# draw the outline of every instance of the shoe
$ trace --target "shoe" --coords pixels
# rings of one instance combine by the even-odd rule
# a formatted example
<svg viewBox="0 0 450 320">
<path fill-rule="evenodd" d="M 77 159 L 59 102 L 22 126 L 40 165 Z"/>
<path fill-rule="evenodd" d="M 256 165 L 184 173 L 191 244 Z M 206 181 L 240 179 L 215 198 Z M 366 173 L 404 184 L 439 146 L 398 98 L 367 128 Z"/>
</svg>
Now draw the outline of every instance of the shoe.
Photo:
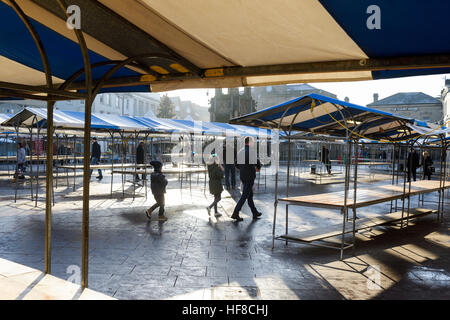
<svg viewBox="0 0 450 320">
<path fill-rule="evenodd" d="M 158 221 L 166 221 L 169 219 L 167 217 L 163 215 L 159 215 L 158 217 Z"/>
<path fill-rule="evenodd" d="M 257 213 L 253 215 L 253 219 L 257 219 L 262 216 L 262 213 L 261 212 L 257 212 Z"/>
<path fill-rule="evenodd" d="M 243 221 L 243 218 L 242 218 L 237 215 L 237 216 L 232 215 L 231 218 L 237 221 Z"/>
<path fill-rule="evenodd" d="M 206 211 L 207 210 L 209 217 L 211 214 L 211 208 L 210 207 L 206 207 Z"/>
<path fill-rule="evenodd" d="M 102 180 L 103 178 L 103 176 L 102 176 L 95 177 L 99 180 Z"/>
<path fill-rule="evenodd" d="M 217 212 L 215 214 L 216 219 L 217 218 L 222 216 L 223 215 Z"/>
<path fill-rule="evenodd" d="M 145 211 L 145 213 L 148 219 L 151 220 L 151 212 L 149 210 L 149 209 Z"/>
</svg>

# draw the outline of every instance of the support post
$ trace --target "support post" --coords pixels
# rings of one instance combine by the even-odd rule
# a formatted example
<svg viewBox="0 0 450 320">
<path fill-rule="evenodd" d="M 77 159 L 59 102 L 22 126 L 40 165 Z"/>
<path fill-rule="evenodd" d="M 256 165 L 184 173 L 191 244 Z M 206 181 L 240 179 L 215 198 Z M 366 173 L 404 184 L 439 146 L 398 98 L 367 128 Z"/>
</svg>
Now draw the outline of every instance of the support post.
<svg viewBox="0 0 450 320">
<path fill-rule="evenodd" d="M 51 271 L 51 248 L 52 226 L 52 205 L 53 183 L 53 130 L 53 109 L 55 102 L 50 102 L 50 100 L 47 104 L 47 149 L 46 178 L 46 199 L 45 222 L 45 273 L 50 275 Z"/>
</svg>

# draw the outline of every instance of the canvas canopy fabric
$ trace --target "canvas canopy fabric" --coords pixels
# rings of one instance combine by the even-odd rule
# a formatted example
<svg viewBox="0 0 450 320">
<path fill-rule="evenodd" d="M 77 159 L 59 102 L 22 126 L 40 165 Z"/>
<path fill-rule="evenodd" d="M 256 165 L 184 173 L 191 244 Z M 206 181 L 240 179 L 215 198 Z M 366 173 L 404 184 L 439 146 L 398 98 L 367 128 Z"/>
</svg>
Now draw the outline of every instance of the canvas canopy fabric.
<svg viewBox="0 0 450 320">
<path fill-rule="evenodd" d="M 291 136 L 293 131 L 300 131 L 339 137 L 346 137 L 351 133 L 354 138 L 362 138 L 378 140 L 386 139 L 399 141 L 420 135 L 416 128 L 430 128 L 425 122 L 412 119 L 378 110 L 372 109 L 316 94 L 309 94 L 276 106 L 233 119 L 229 123 L 283 130 L 287 136 Z"/>
<path fill-rule="evenodd" d="M 450 2 L 435 0 L 424 1 L 414 0 L 401 5 L 391 0 L 368 1 L 334 0 L 304 0 L 300 1 L 282 0 L 98 0 L 72 0 L 69 4 L 80 9 L 78 17 L 74 12 L 73 21 L 79 21 L 88 48 L 91 65 L 134 58 L 133 63 L 119 69 L 106 83 L 102 92 L 135 91 L 164 91 L 183 88 L 239 87 L 304 82 L 365 80 L 450 72 L 450 42 L 441 40 L 447 37 L 447 14 L 450 10 Z M 41 40 L 47 54 L 54 84 L 59 85 L 84 66 L 82 55 L 75 32 L 68 28 L 66 13 L 55 0 L 14 0 L 30 20 Z M 0 0 L 0 22 L 2 29 L 0 40 L 0 68 L 1 96 L 10 96 L 6 83 L 17 83 L 33 86 L 45 86 L 44 67 L 37 48 L 29 32 L 13 8 L 12 0 Z M 99 64 L 93 70 L 93 80 L 99 80 L 114 64 Z M 84 90 L 84 73 L 67 89 Z"/>
</svg>

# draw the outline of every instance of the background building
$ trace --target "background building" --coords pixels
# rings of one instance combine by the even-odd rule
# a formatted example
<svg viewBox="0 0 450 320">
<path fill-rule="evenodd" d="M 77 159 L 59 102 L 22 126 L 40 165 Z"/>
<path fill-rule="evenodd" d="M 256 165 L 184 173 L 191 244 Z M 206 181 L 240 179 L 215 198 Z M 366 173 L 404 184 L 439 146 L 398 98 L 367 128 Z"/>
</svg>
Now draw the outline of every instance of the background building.
<svg viewBox="0 0 450 320">
<path fill-rule="evenodd" d="M 228 89 L 228 93 L 224 93 L 222 89 L 215 89 L 215 96 L 210 99 L 210 106 L 209 110 L 210 114 L 210 120 L 218 122 L 228 122 L 230 119 L 256 111 L 256 101 L 252 98 L 251 89 L 246 87 L 241 95 L 239 88 L 234 88 Z"/>
<path fill-rule="evenodd" d="M 450 121 L 450 79 L 446 79 L 445 82 L 445 87 L 442 91 L 441 93 L 441 97 L 443 108 L 443 123 Z M 446 127 L 449 127 L 450 124 L 446 124 Z"/>
<path fill-rule="evenodd" d="M 433 123 L 441 123 L 443 119 L 443 106 L 441 100 L 432 97 L 422 92 L 406 92 L 402 93 L 398 93 L 379 100 L 377 92 L 374 95 L 374 101 L 366 106 L 367 107 L 408 117 Z"/>
<path fill-rule="evenodd" d="M 132 116 L 140 117 L 143 116 L 150 116 L 155 117 L 160 101 L 160 95 L 157 93 L 105 93 L 97 96 L 92 106 L 92 112 L 99 114 L 110 114 Z M 209 117 L 208 108 L 201 106 L 190 101 L 183 101 L 178 97 L 172 97 L 171 99 L 174 103 L 177 119 L 187 119 L 208 121 Z M 26 107 L 33 107 L 46 108 L 46 103 L 42 101 L 28 100 L 14 100 L 10 101 L 4 101 L 0 102 L 0 113 L 13 115 L 21 111 Z M 72 100 L 70 101 L 58 101 L 55 105 L 55 110 L 84 112 L 85 108 L 84 100 Z"/>
<path fill-rule="evenodd" d="M 264 109 L 268 107 L 274 106 L 279 104 L 299 97 L 307 94 L 314 93 L 337 99 L 337 96 L 335 94 L 316 88 L 308 84 L 294 84 L 292 85 L 282 85 L 262 87 L 255 87 L 251 89 L 251 93 L 253 98 L 256 102 L 258 110 Z"/>
</svg>

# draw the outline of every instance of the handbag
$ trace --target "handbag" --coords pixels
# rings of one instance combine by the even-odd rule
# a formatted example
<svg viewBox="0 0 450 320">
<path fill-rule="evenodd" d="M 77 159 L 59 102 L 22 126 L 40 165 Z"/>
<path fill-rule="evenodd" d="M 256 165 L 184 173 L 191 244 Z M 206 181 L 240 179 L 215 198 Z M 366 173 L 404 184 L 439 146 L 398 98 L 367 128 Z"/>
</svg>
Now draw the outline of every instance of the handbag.
<svg viewBox="0 0 450 320">
<path fill-rule="evenodd" d="M 429 168 L 431 173 L 435 173 L 435 168 L 436 167 L 432 166 Z"/>
</svg>

